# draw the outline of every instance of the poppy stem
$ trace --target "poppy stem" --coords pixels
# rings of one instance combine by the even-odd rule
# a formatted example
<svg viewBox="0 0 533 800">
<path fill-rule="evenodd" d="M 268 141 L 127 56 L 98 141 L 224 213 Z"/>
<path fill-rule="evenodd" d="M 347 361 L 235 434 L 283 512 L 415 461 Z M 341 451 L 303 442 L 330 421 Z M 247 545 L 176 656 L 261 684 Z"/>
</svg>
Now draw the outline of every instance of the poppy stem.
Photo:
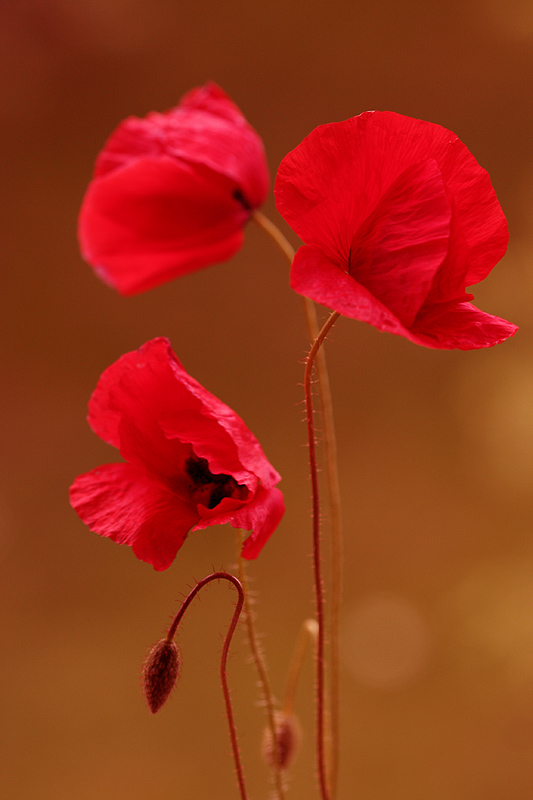
<svg viewBox="0 0 533 800">
<path fill-rule="evenodd" d="M 254 613 L 252 609 L 244 560 L 241 553 L 243 538 L 243 531 L 238 530 L 238 560 L 239 578 L 244 590 L 244 609 L 246 630 L 253 661 L 258 674 L 259 683 L 265 704 L 268 726 L 271 732 L 273 742 L 277 741 L 277 731 L 275 717 L 274 699 L 264 658 L 257 635 L 254 622 Z M 285 800 L 285 791 L 284 780 L 280 762 L 278 747 L 273 747 L 273 756 L 271 761 L 276 793 L 279 800 Z"/>
<path fill-rule="evenodd" d="M 333 319 L 323 336 L 318 333 L 318 324 L 315 305 L 309 298 L 304 298 L 309 331 L 313 336 L 312 341 L 316 342 L 321 335 L 316 355 L 316 364 L 317 368 L 327 491 L 329 500 L 331 545 L 329 631 L 330 675 L 329 712 L 328 726 L 329 752 L 327 756 L 329 771 L 331 797 L 336 798 L 339 755 L 340 749 L 339 724 L 340 690 L 340 611 L 342 599 L 343 559 L 343 535 L 340 488 L 332 397 L 324 347 L 320 347 L 325 336 L 337 318 Z"/>
<path fill-rule="evenodd" d="M 225 572 L 216 572 L 209 575 L 197 583 L 183 602 L 167 634 L 166 641 L 171 644 L 179 625 L 188 607 L 194 598 L 205 585 L 215 580 L 226 580 L 234 586 L 238 594 L 238 598 L 234 613 L 224 640 L 220 665 L 220 673 L 232 748 L 240 793 L 241 800 L 248 800 L 245 784 L 242 764 L 238 745 L 237 736 L 227 677 L 227 660 L 230 644 L 244 603 L 245 595 L 243 587 L 237 577 Z"/>
<path fill-rule="evenodd" d="M 341 314 L 333 311 L 313 343 L 306 362 L 304 384 L 312 493 L 313 560 L 314 568 L 314 581 L 317 621 L 318 625 L 317 652 L 317 753 L 319 780 L 322 800 L 331 800 L 329 774 L 327 759 L 325 661 L 325 630 L 324 597 L 321 559 L 319 483 L 318 478 L 312 385 L 312 377 L 317 353 L 328 332 Z"/>
<path fill-rule="evenodd" d="M 291 265 L 295 255 L 295 251 L 291 244 L 278 227 L 265 215 L 260 211 L 256 209 L 251 213 L 251 219 L 271 237 L 278 247 L 284 254 Z"/>
<path fill-rule="evenodd" d="M 322 436 L 325 459 L 325 469 L 330 511 L 331 551 L 331 596 L 329 622 L 329 633 L 331 666 L 330 683 L 330 731 L 331 751 L 328 758 L 332 799 L 336 796 L 339 752 L 339 714 L 340 692 L 339 621 L 342 598 L 343 554 L 343 538 L 341 504 L 337 457 L 337 451 L 332 398 L 324 348 L 319 348 L 316 357 L 322 425 Z M 257 210 L 252 213 L 252 218 L 273 240 L 291 264 L 296 252 L 278 227 L 261 212 Z M 308 298 L 304 297 L 303 301 L 308 335 L 311 342 L 315 342 L 319 334 L 319 329 L 315 304 Z"/>
</svg>

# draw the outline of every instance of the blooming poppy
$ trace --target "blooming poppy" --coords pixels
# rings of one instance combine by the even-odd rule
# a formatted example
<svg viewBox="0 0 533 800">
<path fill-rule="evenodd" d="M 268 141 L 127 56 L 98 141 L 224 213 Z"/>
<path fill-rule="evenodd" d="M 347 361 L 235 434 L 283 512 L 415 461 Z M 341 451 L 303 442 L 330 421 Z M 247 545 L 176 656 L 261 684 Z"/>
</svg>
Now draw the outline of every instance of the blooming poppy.
<svg viewBox="0 0 533 800">
<path fill-rule="evenodd" d="M 242 553 L 245 558 L 255 558 L 277 526 L 284 512 L 283 496 L 276 486 L 281 477 L 267 460 L 258 441 L 235 413 L 187 374 L 165 338 L 155 338 L 136 351 L 125 354 L 103 373 L 89 402 L 88 422 L 99 437 L 120 450 L 125 462 L 106 465 L 78 477 L 70 488 L 71 504 L 81 518 L 92 530 L 121 544 L 130 545 L 138 558 L 152 564 L 156 570 L 168 569 L 189 532 L 224 523 L 252 531 L 244 543 Z"/>
<path fill-rule="evenodd" d="M 348 120 L 318 127 L 282 160 L 276 180 L 275 193 L 278 210 L 306 244 L 298 250 L 291 269 L 291 285 L 296 291 L 343 314 L 428 347 L 469 349 L 490 346 L 509 338 L 517 329 L 515 325 L 477 309 L 464 289 L 483 280 L 507 250 L 508 226 L 487 174 L 456 135 L 438 125 L 389 112 L 367 112 Z"/>
<path fill-rule="evenodd" d="M 262 140 L 228 96 L 215 84 L 211 83 L 185 94 L 178 106 L 163 114 L 153 112 L 143 119 L 131 117 L 122 122 L 109 139 L 97 159 L 93 177 L 82 203 L 78 232 L 82 255 L 102 279 L 124 295 L 133 295 L 205 266 L 226 260 L 239 250 L 243 242 L 243 228 L 253 210 L 263 203 L 269 188 L 269 176 Z"/>
</svg>

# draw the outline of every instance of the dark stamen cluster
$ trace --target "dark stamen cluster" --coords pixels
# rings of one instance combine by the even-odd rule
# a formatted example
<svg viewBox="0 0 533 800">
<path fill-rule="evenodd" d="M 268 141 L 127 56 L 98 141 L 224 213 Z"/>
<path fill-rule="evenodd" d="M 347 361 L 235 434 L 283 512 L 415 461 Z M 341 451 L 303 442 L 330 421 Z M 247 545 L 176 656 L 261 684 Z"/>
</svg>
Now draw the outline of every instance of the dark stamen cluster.
<svg viewBox="0 0 533 800">
<path fill-rule="evenodd" d="M 235 490 L 242 488 L 235 480 L 232 476 L 225 474 L 213 474 L 209 469 L 208 463 L 206 459 L 193 456 L 186 460 L 185 465 L 185 469 L 193 484 L 192 490 L 198 489 L 203 490 L 208 496 L 208 502 L 203 504 L 212 509 L 219 504 L 224 497 L 233 497 Z"/>
</svg>

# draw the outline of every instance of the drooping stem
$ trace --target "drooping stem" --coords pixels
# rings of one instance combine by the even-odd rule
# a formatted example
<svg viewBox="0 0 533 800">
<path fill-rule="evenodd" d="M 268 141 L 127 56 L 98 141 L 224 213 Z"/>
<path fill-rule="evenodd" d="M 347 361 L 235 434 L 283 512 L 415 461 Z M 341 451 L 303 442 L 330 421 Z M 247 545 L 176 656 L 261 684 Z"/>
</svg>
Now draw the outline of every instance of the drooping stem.
<svg viewBox="0 0 533 800">
<path fill-rule="evenodd" d="M 275 714 L 274 699 L 265 662 L 255 627 L 244 560 L 241 554 L 243 538 L 243 532 L 238 530 L 238 560 L 239 578 L 244 590 L 244 608 L 246 631 L 254 665 L 257 671 L 259 684 L 265 705 L 267 717 L 267 723 L 274 743 L 277 738 L 277 732 L 275 720 Z M 279 758 L 279 751 L 278 747 L 273 747 L 271 763 L 276 792 L 279 800 L 285 800 L 285 791 L 283 775 Z"/>
<path fill-rule="evenodd" d="M 336 440 L 331 392 L 324 348 L 320 348 L 316 355 L 316 361 L 322 422 L 322 435 L 325 457 L 325 468 L 330 510 L 331 552 L 331 593 L 329 634 L 331 663 L 330 682 L 330 730 L 331 752 L 328 757 L 332 799 L 336 796 L 339 750 L 339 628 L 340 608 L 342 599 L 343 549 L 342 517 L 337 458 Z M 261 211 L 255 211 L 251 218 L 270 236 L 292 265 L 295 254 L 294 249 L 280 230 Z M 303 299 L 307 330 L 310 342 L 314 342 L 318 338 L 319 330 L 315 305 L 308 297 Z"/>
<path fill-rule="evenodd" d="M 225 580 L 231 583 L 237 591 L 238 598 L 233 616 L 224 640 L 220 665 L 220 673 L 232 748 L 241 800 L 248 800 L 245 784 L 242 764 L 238 744 L 235 724 L 227 678 L 227 659 L 230 645 L 244 602 L 244 590 L 239 580 L 231 574 L 223 572 L 216 572 L 209 575 L 197 583 L 184 601 L 175 617 L 165 640 L 170 643 L 173 639 L 184 613 L 194 598 L 203 587 L 214 580 Z"/>
<path fill-rule="evenodd" d="M 313 562 L 316 609 L 318 627 L 317 650 L 317 755 L 320 788 L 322 800 L 331 800 L 327 759 L 325 663 L 325 623 L 323 581 L 322 576 L 320 531 L 320 507 L 319 488 L 312 386 L 312 377 L 317 352 L 332 326 L 341 314 L 332 312 L 314 342 L 312 346 L 306 362 L 304 385 L 312 493 Z"/>
</svg>

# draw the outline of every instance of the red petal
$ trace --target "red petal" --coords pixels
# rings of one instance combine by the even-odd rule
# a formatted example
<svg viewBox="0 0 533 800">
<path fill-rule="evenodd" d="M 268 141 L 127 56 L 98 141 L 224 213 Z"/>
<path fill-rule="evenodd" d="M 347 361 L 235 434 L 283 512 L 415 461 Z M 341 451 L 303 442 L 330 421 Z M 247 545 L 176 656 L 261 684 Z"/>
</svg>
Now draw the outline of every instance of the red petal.
<svg viewBox="0 0 533 800">
<path fill-rule="evenodd" d="M 172 408 L 172 402 L 178 402 L 180 409 L 186 396 L 182 395 L 177 398 L 175 392 L 170 400 L 164 390 L 169 388 L 161 381 L 174 383 L 169 364 L 174 357 L 168 339 L 161 337 L 147 343 L 137 350 L 126 353 L 103 372 L 89 402 L 88 420 L 94 432 L 105 441 L 119 449 L 120 445 L 119 429 L 123 416 L 144 423 L 155 424 L 158 416 Z"/>
<path fill-rule="evenodd" d="M 228 121 L 237 127 L 245 126 L 253 130 L 246 120 L 241 111 L 226 93 L 214 82 L 211 81 L 201 87 L 192 89 L 183 96 L 178 107 L 179 109 L 188 110 L 203 111 L 219 117 Z"/>
<path fill-rule="evenodd" d="M 164 116 L 168 124 L 168 152 L 187 161 L 203 164 L 231 179 L 238 186 L 250 208 L 256 208 L 263 204 L 269 189 L 270 181 L 265 152 L 261 138 L 249 124 L 238 108 L 217 84 L 211 83 L 199 89 L 192 90 L 182 100 L 177 109 Z"/>
<path fill-rule="evenodd" d="M 406 336 L 408 332 L 394 314 L 356 280 L 327 258 L 319 248 L 310 246 L 303 246 L 297 252 L 291 268 L 291 286 L 295 291 L 344 315 L 371 324 L 380 330 Z"/>
<path fill-rule="evenodd" d="M 253 502 L 245 507 L 235 515 L 231 523 L 235 527 L 253 531 L 244 542 L 242 552 L 243 557 L 247 559 L 255 559 L 277 527 L 285 511 L 285 507 L 281 491 L 275 488 L 268 490 L 261 486 Z"/>
<path fill-rule="evenodd" d="M 163 570 L 170 566 L 189 531 L 198 519 L 191 507 L 145 473 L 128 464 L 109 464 L 77 477 L 70 490 L 71 505 L 91 530 L 120 544 L 130 545 L 137 557 L 152 564 L 156 570 Z"/>
<path fill-rule="evenodd" d="M 197 456 L 207 459 L 211 472 L 230 474 L 239 483 L 244 483 L 252 490 L 256 489 L 252 479 L 256 476 L 267 489 L 280 482 L 280 476 L 267 459 L 259 442 L 240 417 L 229 407 L 209 392 L 185 371 L 178 359 L 174 356 L 172 362 L 172 368 L 176 381 L 200 404 L 200 413 L 195 415 L 194 426 L 191 419 L 185 415 L 172 413 L 160 418 L 160 425 L 169 439 L 176 438 L 183 442 L 190 441 Z"/>
<path fill-rule="evenodd" d="M 466 302 L 431 307 L 419 315 L 411 329 L 404 326 L 393 314 L 362 286 L 325 257 L 319 249 L 311 246 L 299 248 L 291 269 L 291 286 L 298 292 L 347 316 L 370 324 L 382 331 L 401 335 L 420 345 L 440 349 L 461 349 L 466 350 L 492 346 L 505 340 L 516 333 L 517 326 L 507 321 L 481 311 L 471 304 Z"/>
<path fill-rule="evenodd" d="M 137 420 L 123 419 L 120 428 L 120 453 L 125 460 L 134 466 L 147 471 L 185 501 L 190 503 L 191 491 L 191 482 L 186 473 L 186 462 L 194 454 L 190 444 L 183 444 L 177 440 L 169 441 L 155 421 L 146 416 Z"/>
<path fill-rule="evenodd" d="M 238 187 L 251 209 L 258 207 L 265 201 L 269 186 L 269 175 L 262 140 L 229 97 L 214 82 L 185 94 L 178 106 L 163 114 L 153 112 L 143 119 L 130 117 L 121 124 L 107 142 L 97 161 L 95 176 L 99 176 L 126 165 L 136 158 L 166 154 L 190 164 L 202 165 L 229 179 L 233 184 L 231 192 Z"/>
<path fill-rule="evenodd" d="M 433 159 L 413 165 L 403 172 L 382 198 L 375 211 L 354 236 L 350 257 L 350 275 L 368 290 L 407 327 L 411 325 L 429 293 L 433 279 L 447 254 L 451 214 L 439 169 Z"/>
<path fill-rule="evenodd" d="M 243 507 L 243 503 L 249 501 L 230 497 L 225 497 L 213 508 L 209 508 L 199 503 L 197 509 L 199 516 L 202 521 L 206 520 L 210 520 L 209 524 L 224 524 L 220 522 L 222 518 L 224 523 L 233 517 L 235 511 Z M 249 491 L 249 497 L 253 499 L 255 491 Z M 204 525 L 199 527 L 206 527 Z"/>
<path fill-rule="evenodd" d="M 426 316 L 422 316 L 418 319 L 409 334 L 409 338 L 416 343 L 435 348 L 468 350 L 493 346 L 502 342 L 514 335 L 517 330 L 517 326 L 505 320 L 481 311 L 470 303 L 462 302 L 442 310 L 434 309 Z"/>
<path fill-rule="evenodd" d="M 221 514 L 209 519 L 203 519 L 195 525 L 194 530 L 200 530 L 212 525 L 229 523 L 234 527 L 252 531 L 249 537 L 245 540 L 242 551 L 243 558 L 255 559 L 279 524 L 285 510 L 282 492 L 276 488 L 268 489 L 260 485 L 252 502 L 243 506 L 240 510 Z"/>
<path fill-rule="evenodd" d="M 205 169 L 200 170 L 165 156 L 143 158 L 93 181 L 85 196 L 79 219 L 79 238 L 83 256 L 96 269 L 100 276 L 124 295 L 133 294 L 156 286 L 169 279 L 229 258 L 241 247 L 243 239 L 242 227 L 248 214 L 234 197 L 226 179 Z"/>
<path fill-rule="evenodd" d="M 482 280 L 504 254 L 507 244 L 507 225 L 486 171 L 482 169 L 468 150 L 453 133 L 437 125 L 390 112 L 367 112 L 344 122 L 320 126 L 282 161 L 276 181 L 275 194 L 278 209 L 297 234 L 308 244 L 320 246 L 334 263 L 347 265 L 353 235 L 373 212 L 388 189 L 406 169 L 429 158 L 435 159 L 441 173 L 452 212 L 452 222 L 449 255 L 439 276 L 439 282 L 435 289 L 434 302 L 456 297 L 467 286 Z"/>
<path fill-rule="evenodd" d="M 89 404 L 89 421 L 94 431 L 106 441 L 120 447 L 123 456 L 138 463 L 145 463 L 164 480 L 173 480 L 187 454 L 182 445 L 190 445 L 198 457 L 207 459 L 211 472 L 231 475 L 238 482 L 255 491 L 258 479 L 268 488 L 276 484 L 281 478 L 267 460 L 259 443 L 237 414 L 188 375 L 173 352 L 167 339 L 158 337 L 139 349 L 123 356 L 103 373 Z"/>
<path fill-rule="evenodd" d="M 454 134 L 439 126 L 432 126 L 438 129 L 432 132 L 436 159 L 442 174 L 452 208 L 452 232 L 449 258 L 454 266 L 452 270 L 443 269 L 443 278 L 449 277 L 452 284 L 450 293 L 481 282 L 506 253 L 509 238 L 507 222 L 492 186 L 489 174 L 481 167 L 465 145 Z M 427 124 L 417 120 L 419 127 Z"/>
<path fill-rule="evenodd" d="M 175 357 L 166 338 L 160 338 L 149 342 L 138 350 L 125 354 L 103 373 L 90 400 L 88 420 L 95 433 L 111 444 L 119 448 L 124 458 L 137 466 L 148 470 L 177 492 L 181 488 L 177 483 L 179 476 L 184 476 L 184 462 L 192 453 L 190 442 L 184 445 L 178 440 L 170 441 L 157 421 L 176 409 L 188 419 L 191 411 L 198 413 L 198 403 L 177 380 L 171 366 Z"/>
</svg>

